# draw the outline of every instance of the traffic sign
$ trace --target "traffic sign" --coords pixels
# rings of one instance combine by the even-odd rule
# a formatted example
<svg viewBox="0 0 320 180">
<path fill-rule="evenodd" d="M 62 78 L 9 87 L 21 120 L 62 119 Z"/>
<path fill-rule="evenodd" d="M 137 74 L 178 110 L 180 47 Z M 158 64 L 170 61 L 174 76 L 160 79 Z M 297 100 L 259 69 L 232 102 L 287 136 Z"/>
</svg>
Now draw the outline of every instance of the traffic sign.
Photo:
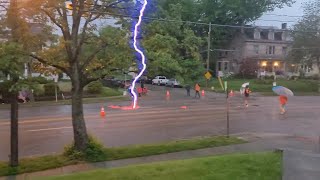
<svg viewBox="0 0 320 180">
<path fill-rule="evenodd" d="M 207 80 L 211 79 L 212 76 L 210 72 L 206 72 L 205 75 L 205 77 Z"/>
</svg>

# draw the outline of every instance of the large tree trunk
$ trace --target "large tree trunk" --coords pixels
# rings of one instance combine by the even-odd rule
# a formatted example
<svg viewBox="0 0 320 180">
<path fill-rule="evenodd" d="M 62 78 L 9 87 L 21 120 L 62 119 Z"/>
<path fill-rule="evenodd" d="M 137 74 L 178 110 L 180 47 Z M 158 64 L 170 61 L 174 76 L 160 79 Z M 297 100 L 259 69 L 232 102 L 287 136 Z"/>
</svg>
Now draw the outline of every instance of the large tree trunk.
<svg viewBox="0 0 320 180">
<path fill-rule="evenodd" d="M 88 138 L 85 121 L 84 119 L 83 108 L 83 104 L 82 100 L 83 94 L 83 88 L 81 84 L 80 77 L 77 67 L 73 69 L 72 84 L 72 120 L 74 135 L 75 146 L 77 150 L 82 151 L 83 151 L 87 148 L 88 142 Z"/>
<path fill-rule="evenodd" d="M 11 132 L 10 136 L 11 140 L 11 147 L 10 152 L 11 150 L 10 159 L 10 166 L 14 167 L 19 165 L 18 156 L 18 106 L 17 93 L 13 92 L 12 94 L 11 92 Z"/>
</svg>

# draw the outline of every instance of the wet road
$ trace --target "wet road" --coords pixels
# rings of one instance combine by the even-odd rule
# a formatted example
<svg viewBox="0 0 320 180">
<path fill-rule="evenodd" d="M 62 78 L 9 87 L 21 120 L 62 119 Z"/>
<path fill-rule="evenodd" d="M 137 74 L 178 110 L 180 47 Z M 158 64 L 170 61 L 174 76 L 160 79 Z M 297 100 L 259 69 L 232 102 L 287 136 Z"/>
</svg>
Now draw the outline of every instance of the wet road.
<svg viewBox="0 0 320 180">
<path fill-rule="evenodd" d="M 186 97 L 183 89 L 178 89 L 170 90 L 170 99 L 166 99 L 166 88 L 162 87 L 153 87 L 150 92 L 149 96 L 141 98 L 139 104 L 141 108 L 134 111 L 128 111 L 106 108 L 106 117 L 102 119 L 99 115 L 99 110 L 102 105 L 106 107 L 113 105 L 125 106 L 131 102 L 107 102 L 104 104 L 84 104 L 86 123 L 89 133 L 99 138 L 100 141 L 107 146 L 119 146 L 135 144 L 155 143 L 169 140 L 211 135 L 226 134 L 226 103 L 224 95 L 212 93 L 206 93 L 205 98 L 197 99 Z M 252 97 L 250 101 L 250 106 L 246 110 L 242 105 L 242 99 L 238 96 L 231 98 L 230 113 L 230 123 L 231 133 L 253 132 L 278 133 L 302 136 L 316 136 L 320 135 L 320 97 L 294 97 L 289 99 L 288 113 L 280 116 L 277 97 Z M 71 143 L 73 136 L 72 131 L 70 114 L 71 106 L 66 105 L 62 106 L 56 106 L 25 108 L 20 108 L 20 125 L 19 129 L 20 137 L 20 152 L 21 156 L 29 156 L 56 153 L 62 152 L 65 145 Z M 9 120 L 9 110 L 0 110 L 0 160 L 8 160 L 10 132 Z M 181 106 L 186 106 L 188 109 L 182 109 Z"/>
</svg>

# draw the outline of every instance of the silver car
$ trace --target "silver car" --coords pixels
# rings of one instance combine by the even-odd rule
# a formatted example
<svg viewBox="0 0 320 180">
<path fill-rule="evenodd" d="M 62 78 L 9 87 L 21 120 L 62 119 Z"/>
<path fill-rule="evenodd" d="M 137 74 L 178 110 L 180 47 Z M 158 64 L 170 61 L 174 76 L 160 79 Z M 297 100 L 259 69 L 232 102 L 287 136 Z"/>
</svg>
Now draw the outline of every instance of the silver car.
<svg viewBox="0 0 320 180">
<path fill-rule="evenodd" d="M 182 87 L 179 81 L 175 79 L 168 79 L 170 80 L 166 82 L 166 86 L 173 87 Z"/>
</svg>

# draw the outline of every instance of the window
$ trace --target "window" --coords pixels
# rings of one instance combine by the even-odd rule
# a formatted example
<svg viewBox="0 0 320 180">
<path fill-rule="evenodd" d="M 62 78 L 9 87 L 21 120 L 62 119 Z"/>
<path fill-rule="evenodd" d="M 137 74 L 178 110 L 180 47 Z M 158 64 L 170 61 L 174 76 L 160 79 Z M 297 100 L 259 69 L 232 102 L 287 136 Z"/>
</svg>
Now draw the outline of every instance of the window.
<svg viewBox="0 0 320 180">
<path fill-rule="evenodd" d="M 275 54 L 275 46 L 272 46 L 272 54 Z"/>
<path fill-rule="evenodd" d="M 272 55 L 270 54 L 275 54 L 275 46 L 267 46 L 266 50 L 266 54 Z"/>
<path fill-rule="evenodd" d="M 224 62 L 224 71 L 227 71 L 228 69 L 228 62 Z"/>
<path fill-rule="evenodd" d="M 282 41 L 282 32 L 276 32 L 275 35 L 275 40 L 280 41 Z"/>
<path fill-rule="evenodd" d="M 254 52 L 257 54 L 259 54 L 259 45 L 254 45 Z"/>
<path fill-rule="evenodd" d="M 266 40 L 268 39 L 268 31 L 261 31 L 260 34 L 261 39 Z"/>
<path fill-rule="evenodd" d="M 225 55 L 227 56 L 228 55 L 228 51 L 225 51 Z"/>
<path fill-rule="evenodd" d="M 282 53 L 285 57 L 287 54 L 287 47 L 282 47 Z"/>
<path fill-rule="evenodd" d="M 222 62 L 218 62 L 218 71 L 221 71 L 222 69 L 222 68 L 221 65 L 222 67 Z"/>
</svg>

